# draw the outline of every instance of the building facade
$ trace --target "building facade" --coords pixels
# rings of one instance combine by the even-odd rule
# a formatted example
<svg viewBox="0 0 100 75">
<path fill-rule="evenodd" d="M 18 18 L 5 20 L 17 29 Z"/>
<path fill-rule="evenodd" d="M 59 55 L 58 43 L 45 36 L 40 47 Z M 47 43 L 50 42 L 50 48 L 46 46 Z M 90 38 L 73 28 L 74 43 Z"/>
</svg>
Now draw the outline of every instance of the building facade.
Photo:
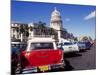
<svg viewBox="0 0 100 75">
<path fill-rule="evenodd" d="M 62 26 L 62 22 L 60 12 L 55 8 L 51 15 L 50 27 L 56 30 L 57 32 L 58 40 L 62 39 L 61 38 Z"/>
<path fill-rule="evenodd" d="M 42 36 L 46 37 L 47 36 L 51 36 L 52 37 L 59 42 L 61 39 L 62 38 L 66 39 L 69 38 L 70 34 L 68 33 L 66 29 L 63 28 L 63 21 L 62 21 L 60 12 L 55 8 L 54 9 L 52 13 L 51 12 L 50 26 L 48 27 L 44 24 L 46 23 L 41 22 L 35 23 L 23 24 L 25 23 L 12 23 L 11 26 L 11 39 L 18 39 L 22 41 L 26 39 L 29 40 L 27 39 L 31 39 L 36 36 L 42 37 Z"/>
</svg>

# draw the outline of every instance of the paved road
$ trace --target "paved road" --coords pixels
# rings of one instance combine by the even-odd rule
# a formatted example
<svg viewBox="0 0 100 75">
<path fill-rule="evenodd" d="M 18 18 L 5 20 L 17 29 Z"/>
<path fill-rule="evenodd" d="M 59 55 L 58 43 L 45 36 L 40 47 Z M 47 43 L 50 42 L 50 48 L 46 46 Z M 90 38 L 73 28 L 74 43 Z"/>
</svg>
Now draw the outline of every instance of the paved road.
<svg viewBox="0 0 100 75">
<path fill-rule="evenodd" d="M 78 54 L 72 54 L 74 55 L 71 54 L 67 55 L 69 54 L 65 54 L 65 60 L 70 63 L 69 64 L 73 69 L 71 70 L 82 70 L 95 69 L 96 67 L 96 51 L 95 46 L 92 46 L 90 50 L 86 50 L 82 52 L 76 53 Z"/>
<path fill-rule="evenodd" d="M 92 46 L 90 50 L 81 51 L 81 52 L 73 54 L 65 54 L 64 60 L 65 58 L 66 68 L 64 69 L 59 69 L 57 70 L 58 69 L 54 70 L 48 72 L 53 72 L 64 71 L 68 71 L 81 70 L 86 70 L 95 69 L 96 67 L 96 51 L 95 46 Z"/>
</svg>

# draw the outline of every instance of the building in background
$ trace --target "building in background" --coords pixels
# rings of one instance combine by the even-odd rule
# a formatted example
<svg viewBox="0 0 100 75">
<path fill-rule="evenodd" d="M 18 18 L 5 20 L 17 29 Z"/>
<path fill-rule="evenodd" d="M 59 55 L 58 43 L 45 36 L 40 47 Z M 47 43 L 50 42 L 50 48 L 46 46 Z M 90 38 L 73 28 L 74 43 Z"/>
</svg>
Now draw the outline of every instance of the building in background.
<svg viewBox="0 0 100 75">
<path fill-rule="evenodd" d="M 59 41 L 63 38 L 64 39 L 70 40 L 74 39 L 74 37 L 72 33 L 68 33 L 66 29 L 63 28 L 63 21 L 62 21 L 60 12 L 55 8 L 53 12 L 51 13 L 50 26 L 48 27 L 45 22 L 40 21 L 37 23 L 33 23 L 33 22 L 28 24 L 20 23 L 12 23 L 11 26 L 11 39 L 13 40 L 28 41 L 26 40 L 31 39 L 35 37 L 36 36 L 41 37 L 45 37 L 49 36 L 54 38 L 56 41 L 61 42 Z"/>
<path fill-rule="evenodd" d="M 78 41 L 93 41 L 93 39 L 89 36 L 80 36 L 79 38 L 78 36 Z"/>
<path fill-rule="evenodd" d="M 20 40 L 20 42 L 22 37 L 23 40 L 27 39 L 27 36 L 26 38 L 28 31 L 27 32 L 28 28 L 28 24 L 22 23 L 11 23 L 11 40 L 15 41 Z M 26 36 L 25 37 L 25 35 L 26 35 Z M 23 38 L 24 38 L 25 39 L 23 39 Z"/>
<path fill-rule="evenodd" d="M 61 38 L 62 26 L 63 28 L 61 16 L 59 11 L 55 8 L 51 15 L 50 27 L 54 29 L 55 31 L 56 29 L 57 35 L 58 40 L 62 39 Z"/>
</svg>

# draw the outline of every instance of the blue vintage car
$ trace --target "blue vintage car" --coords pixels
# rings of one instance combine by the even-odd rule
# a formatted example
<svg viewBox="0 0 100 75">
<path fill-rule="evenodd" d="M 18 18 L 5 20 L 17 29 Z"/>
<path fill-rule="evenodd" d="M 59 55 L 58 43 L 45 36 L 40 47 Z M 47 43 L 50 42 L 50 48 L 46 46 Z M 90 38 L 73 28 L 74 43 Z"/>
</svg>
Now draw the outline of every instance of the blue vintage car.
<svg viewBox="0 0 100 75">
<path fill-rule="evenodd" d="M 84 50 L 85 49 L 90 49 L 92 45 L 89 41 L 85 42 L 78 42 L 78 44 L 79 48 Z"/>
<path fill-rule="evenodd" d="M 27 44 L 19 42 L 11 42 L 11 70 L 12 74 L 15 74 L 15 72 L 17 68 L 17 66 L 19 62 L 19 55 L 21 50 L 25 50 L 25 49 L 27 45 Z"/>
<path fill-rule="evenodd" d="M 84 42 L 77 42 L 77 44 L 79 48 L 79 50 L 85 50 L 86 48 L 86 46 Z"/>
<path fill-rule="evenodd" d="M 90 49 L 92 45 L 89 41 L 88 42 L 84 42 L 86 47 L 86 49 Z"/>
</svg>

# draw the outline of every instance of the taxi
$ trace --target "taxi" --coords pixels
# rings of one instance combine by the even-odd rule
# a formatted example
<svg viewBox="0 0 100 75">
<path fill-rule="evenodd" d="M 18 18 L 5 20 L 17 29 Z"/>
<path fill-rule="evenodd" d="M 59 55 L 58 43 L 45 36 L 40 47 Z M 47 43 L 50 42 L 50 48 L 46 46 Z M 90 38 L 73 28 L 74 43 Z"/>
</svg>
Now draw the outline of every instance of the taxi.
<svg viewBox="0 0 100 75">
<path fill-rule="evenodd" d="M 58 68 L 63 68 L 64 64 L 63 57 L 63 52 L 62 50 L 57 48 L 55 40 L 51 38 L 45 38 L 38 37 L 34 38 L 28 41 L 28 45 L 26 50 L 22 51 L 20 57 L 22 58 L 20 59 L 21 63 L 20 66 L 21 64 L 20 72 L 18 73 L 28 73 L 39 72 L 43 72 Z"/>
</svg>

